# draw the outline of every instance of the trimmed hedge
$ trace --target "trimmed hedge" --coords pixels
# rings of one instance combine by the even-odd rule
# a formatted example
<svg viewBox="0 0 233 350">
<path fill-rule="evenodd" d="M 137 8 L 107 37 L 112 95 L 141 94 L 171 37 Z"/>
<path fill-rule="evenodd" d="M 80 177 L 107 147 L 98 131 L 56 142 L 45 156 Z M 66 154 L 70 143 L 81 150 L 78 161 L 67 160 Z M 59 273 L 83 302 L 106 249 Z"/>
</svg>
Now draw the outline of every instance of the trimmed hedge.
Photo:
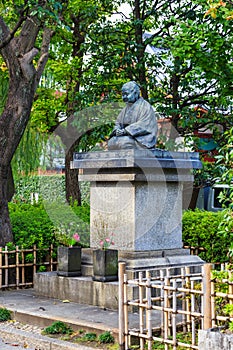
<svg viewBox="0 0 233 350">
<path fill-rule="evenodd" d="M 183 242 L 187 245 L 204 248 L 206 251 L 199 254 L 199 255 L 204 261 L 214 263 L 220 263 L 229 261 L 228 252 L 230 246 L 230 242 L 228 237 L 223 236 L 218 228 L 220 223 L 223 219 L 224 211 L 212 212 L 197 209 L 193 211 L 189 210 L 183 213 Z"/>
<path fill-rule="evenodd" d="M 41 203 L 32 205 L 30 204 L 23 204 L 9 203 L 10 216 L 15 243 L 17 245 L 23 248 L 31 248 L 35 243 L 38 248 L 48 248 L 53 243 L 55 247 L 60 244 L 56 241 L 54 233 L 55 227 L 62 223 L 62 224 L 70 222 L 71 218 L 77 227 L 77 231 L 81 237 L 81 242 L 89 246 L 89 213 L 90 211 L 89 206 L 85 206 L 79 207 L 75 205 L 72 207 L 66 206 L 58 203 L 52 202 L 49 206 Z"/>
</svg>

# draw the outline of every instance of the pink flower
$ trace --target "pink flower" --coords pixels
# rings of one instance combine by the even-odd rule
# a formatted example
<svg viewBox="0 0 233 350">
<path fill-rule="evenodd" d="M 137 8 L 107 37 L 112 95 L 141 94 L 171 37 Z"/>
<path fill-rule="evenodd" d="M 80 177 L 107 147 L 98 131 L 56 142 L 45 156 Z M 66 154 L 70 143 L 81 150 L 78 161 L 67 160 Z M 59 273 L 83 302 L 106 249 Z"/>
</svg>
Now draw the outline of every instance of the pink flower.
<svg viewBox="0 0 233 350">
<path fill-rule="evenodd" d="M 110 243 L 111 239 L 110 241 L 110 238 L 106 238 L 105 241 L 108 243 Z"/>
<path fill-rule="evenodd" d="M 103 246 L 104 243 L 102 239 L 99 243 L 101 247 L 102 246 Z"/>
<path fill-rule="evenodd" d="M 75 233 L 73 236 L 74 240 L 77 242 L 81 241 L 80 240 L 80 235 L 79 237 L 78 233 Z"/>
</svg>

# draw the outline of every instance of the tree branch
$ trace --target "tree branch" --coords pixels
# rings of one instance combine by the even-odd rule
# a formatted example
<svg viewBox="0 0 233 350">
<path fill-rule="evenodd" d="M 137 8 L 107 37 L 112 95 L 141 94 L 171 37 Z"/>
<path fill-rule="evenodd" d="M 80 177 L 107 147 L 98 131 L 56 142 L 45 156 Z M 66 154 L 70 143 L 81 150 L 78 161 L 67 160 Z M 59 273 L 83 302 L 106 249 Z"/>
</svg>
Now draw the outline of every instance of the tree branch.
<svg viewBox="0 0 233 350">
<path fill-rule="evenodd" d="M 5 38 L 1 41 L 0 46 L 0 50 L 9 44 L 9 43 L 13 38 L 18 29 L 21 27 L 22 23 L 26 20 L 26 16 L 22 16 L 18 21 L 15 26 L 13 30 L 11 32 L 4 22 L 2 17 L 0 17 L 0 26 L 4 34 L 5 31 Z"/>
<path fill-rule="evenodd" d="M 34 48 L 32 50 L 23 55 L 23 57 L 19 58 L 20 65 L 23 72 L 25 78 L 26 78 L 29 82 L 35 73 L 36 72 L 34 67 L 32 63 L 33 58 L 38 54 L 38 49 Z"/>
<path fill-rule="evenodd" d="M 38 62 L 37 69 L 36 85 L 38 84 L 45 67 L 46 64 L 48 60 L 49 54 L 49 47 L 52 35 L 53 35 L 53 31 L 51 29 L 47 28 L 45 28 L 43 34 L 43 38 L 41 50 L 41 55 Z"/>
</svg>

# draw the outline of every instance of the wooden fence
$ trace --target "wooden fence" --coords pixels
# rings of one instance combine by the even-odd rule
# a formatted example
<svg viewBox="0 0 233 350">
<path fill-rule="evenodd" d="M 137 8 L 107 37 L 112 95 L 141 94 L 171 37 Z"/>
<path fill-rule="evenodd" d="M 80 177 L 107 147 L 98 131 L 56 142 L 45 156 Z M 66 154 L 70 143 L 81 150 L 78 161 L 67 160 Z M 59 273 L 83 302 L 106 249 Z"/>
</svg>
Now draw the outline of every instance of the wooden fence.
<svg viewBox="0 0 233 350">
<path fill-rule="evenodd" d="M 34 275 L 38 270 L 45 271 L 52 271 L 56 270 L 57 263 L 55 258 L 53 245 L 46 249 L 38 249 L 35 245 L 30 249 L 21 249 L 17 246 L 14 250 L 9 251 L 7 246 L 4 248 L 0 247 L 0 289 L 13 288 L 18 289 L 24 287 L 33 287 L 33 283 Z"/>
<path fill-rule="evenodd" d="M 146 349 L 150 350 L 158 347 L 165 350 L 176 349 L 198 349 L 198 329 L 207 329 L 219 324 L 219 321 L 233 321 L 233 317 L 221 316 L 222 307 L 216 308 L 216 301 L 218 297 L 225 298 L 227 302 L 233 303 L 233 282 L 229 280 L 224 279 L 223 283 L 229 284 L 229 289 L 224 293 L 215 290 L 219 285 L 219 280 L 211 278 L 212 264 L 206 264 L 196 273 L 197 267 L 190 266 L 173 269 L 146 271 L 146 273 L 140 272 L 137 279 L 129 280 L 125 271 L 125 263 L 119 263 L 119 337 L 120 349 L 130 349 L 135 340 L 141 349 Z M 137 324 L 129 316 L 133 310 L 138 316 L 138 320 Z"/>
</svg>

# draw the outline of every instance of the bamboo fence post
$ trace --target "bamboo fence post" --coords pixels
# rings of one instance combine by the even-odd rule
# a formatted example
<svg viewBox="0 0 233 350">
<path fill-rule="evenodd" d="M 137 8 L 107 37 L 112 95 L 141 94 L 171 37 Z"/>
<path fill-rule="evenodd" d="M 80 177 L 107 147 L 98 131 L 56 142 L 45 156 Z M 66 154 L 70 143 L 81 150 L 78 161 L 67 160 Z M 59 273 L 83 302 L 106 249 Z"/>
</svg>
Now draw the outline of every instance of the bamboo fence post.
<svg viewBox="0 0 233 350">
<path fill-rule="evenodd" d="M 168 334 L 169 320 L 167 308 L 168 308 L 168 289 L 166 288 L 169 284 L 168 278 L 169 277 L 165 276 L 164 283 L 164 316 L 164 340 L 166 341 L 168 338 Z M 167 350 L 169 349 L 167 343 L 165 343 L 165 345 L 164 349 Z"/>
<path fill-rule="evenodd" d="M 191 329 L 191 317 L 190 312 L 191 314 L 190 303 L 190 299 L 187 293 L 186 294 L 186 310 L 188 313 L 186 318 L 187 330 L 189 333 Z M 186 277 L 185 279 L 186 289 L 189 289 L 190 287 L 190 267 L 186 266 L 188 267 L 185 267 L 185 273 Z"/>
<path fill-rule="evenodd" d="M 19 248 L 20 247 L 16 246 L 16 288 L 19 289 Z"/>
<path fill-rule="evenodd" d="M 216 315 L 215 298 L 215 282 L 213 281 L 211 281 L 210 284 L 211 301 L 211 327 L 214 327 L 216 324 Z"/>
<path fill-rule="evenodd" d="M 229 294 L 232 295 L 233 295 L 233 291 L 232 276 L 232 271 L 229 270 L 228 273 L 229 289 Z M 229 298 L 229 304 L 232 305 L 233 303 L 233 299 Z"/>
<path fill-rule="evenodd" d="M 124 306 L 124 329 L 125 345 L 125 349 L 127 349 L 129 348 L 128 343 L 129 343 L 128 338 L 128 308 L 127 291 L 127 275 L 125 272 L 124 277 L 124 285 L 123 283 L 124 291 L 124 298 L 123 302 Z"/>
<path fill-rule="evenodd" d="M 124 262 L 120 262 L 118 266 L 119 268 L 119 306 L 118 304 L 119 310 L 119 344 L 120 350 L 124 350 L 125 346 L 125 340 L 124 329 L 125 325 L 124 316 L 124 280 L 125 268 L 126 264 Z"/>
<path fill-rule="evenodd" d="M 53 271 L 53 244 L 51 244 L 50 247 L 49 257 L 50 261 L 50 271 Z"/>
<path fill-rule="evenodd" d="M 2 276 L 3 272 L 2 265 L 3 260 L 2 257 L 2 247 L 0 247 L 0 290 L 2 287 Z"/>
<path fill-rule="evenodd" d="M 160 291 L 161 303 L 161 307 L 163 311 L 164 305 L 164 271 L 162 268 L 160 271 L 160 276 L 161 286 Z M 163 338 L 164 336 L 164 313 L 162 310 L 161 315 L 161 334 Z"/>
<path fill-rule="evenodd" d="M 204 329 L 204 312 L 205 314 L 204 305 L 204 294 L 203 281 L 204 271 L 204 267 L 203 265 L 201 270 L 202 272 L 201 290 L 202 291 L 201 300 L 201 316 L 202 314 L 201 323 L 201 329 Z"/>
<path fill-rule="evenodd" d="M 193 292 L 189 293 L 191 294 L 191 325 L 192 333 L 191 331 L 192 335 L 192 345 L 195 345 L 196 340 L 195 333 L 195 316 L 193 314 L 195 311 L 195 296 Z M 191 290 L 194 290 L 194 281 L 191 280 L 191 284 L 190 286 Z"/>
<path fill-rule="evenodd" d="M 36 272 L 37 268 L 36 262 L 37 258 L 37 250 L 36 245 L 33 245 L 33 286 L 34 284 L 34 276 Z"/>
<path fill-rule="evenodd" d="M 171 306 L 171 292 L 169 288 L 168 289 L 167 307 L 171 310 L 168 311 L 168 336 L 171 336 L 172 334 L 172 322 L 171 317 L 172 319 Z M 171 287 L 171 276 L 169 267 L 166 271 L 168 279 L 167 280 L 167 286 Z"/>
<path fill-rule="evenodd" d="M 8 256 L 8 248 L 9 247 L 5 246 L 5 253 L 4 251 L 5 257 L 5 266 L 4 264 L 5 270 L 5 286 L 7 286 L 8 288 L 9 282 L 9 271 Z"/>
<path fill-rule="evenodd" d="M 151 309 L 152 305 L 151 298 L 151 275 L 149 271 L 146 271 L 146 278 L 147 282 L 146 287 L 146 298 L 147 302 L 146 317 L 147 327 L 148 345 L 148 350 L 152 350 L 152 313 Z"/>
<path fill-rule="evenodd" d="M 182 322 L 183 332 L 185 333 L 187 332 L 186 315 L 182 313 Z M 181 268 L 181 282 L 182 280 L 181 284 L 182 288 L 185 288 L 185 269 L 183 268 Z M 185 298 L 185 292 L 182 292 L 182 310 L 185 310 L 186 303 Z"/>
<path fill-rule="evenodd" d="M 21 272 L 22 276 L 22 285 L 25 285 L 25 252 L 22 248 L 21 252 L 21 256 L 22 260 L 21 265 L 22 267 L 20 268 L 22 268 Z"/>
<path fill-rule="evenodd" d="M 172 282 L 172 286 L 174 289 L 172 293 L 172 327 L 173 346 L 173 350 L 176 350 L 177 348 L 176 343 L 177 345 L 176 334 L 176 323 L 177 305 L 177 297 L 176 295 L 177 285 L 175 277 L 174 280 Z"/>
<path fill-rule="evenodd" d="M 143 334 L 144 328 L 144 309 L 141 305 L 143 304 L 143 300 L 144 294 L 143 296 L 144 289 L 142 285 L 143 279 L 143 273 L 141 272 L 139 272 L 139 307 L 139 328 L 140 334 Z M 144 338 L 140 337 L 140 349 L 144 350 Z"/>
<path fill-rule="evenodd" d="M 204 330 L 211 328 L 212 324 L 211 318 L 212 320 L 211 313 L 211 275 L 212 265 L 210 264 L 205 264 L 204 267 L 203 285 L 204 299 L 203 297 L 204 311 L 205 309 L 204 316 Z"/>
</svg>

